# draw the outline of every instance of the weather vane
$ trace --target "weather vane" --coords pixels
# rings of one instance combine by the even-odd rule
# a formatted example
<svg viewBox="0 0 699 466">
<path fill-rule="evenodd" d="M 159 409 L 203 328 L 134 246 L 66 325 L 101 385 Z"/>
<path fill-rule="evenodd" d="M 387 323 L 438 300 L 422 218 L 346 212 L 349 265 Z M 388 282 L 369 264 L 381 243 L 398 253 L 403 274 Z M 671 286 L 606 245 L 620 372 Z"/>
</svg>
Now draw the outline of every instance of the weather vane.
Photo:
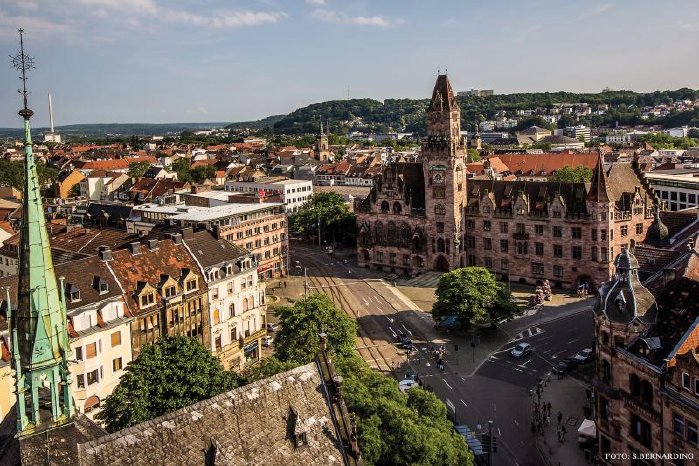
<svg viewBox="0 0 699 466">
<path fill-rule="evenodd" d="M 24 31 L 21 27 L 18 31 L 20 38 L 20 52 L 16 55 L 11 57 L 12 64 L 14 68 L 21 72 L 20 80 L 22 81 L 22 88 L 17 91 L 23 96 L 23 109 L 19 111 L 19 115 L 28 120 L 34 113 L 28 108 L 27 73 L 28 71 L 35 68 L 34 63 L 34 58 L 29 56 L 24 53 L 23 40 L 23 35 Z"/>
</svg>

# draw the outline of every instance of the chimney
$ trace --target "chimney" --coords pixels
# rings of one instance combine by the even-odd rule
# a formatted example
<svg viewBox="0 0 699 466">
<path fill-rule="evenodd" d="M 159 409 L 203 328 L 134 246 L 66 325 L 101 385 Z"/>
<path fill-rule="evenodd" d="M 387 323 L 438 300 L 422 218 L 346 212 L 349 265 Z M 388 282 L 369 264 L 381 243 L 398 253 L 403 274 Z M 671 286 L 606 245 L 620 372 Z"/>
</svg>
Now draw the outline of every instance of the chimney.
<svg viewBox="0 0 699 466">
<path fill-rule="evenodd" d="M 179 233 L 172 233 L 171 235 L 170 233 L 170 238 L 173 242 L 174 244 L 178 245 L 182 244 L 183 239 L 181 234 Z"/>
<path fill-rule="evenodd" d="M 107 246 L 99 246 L 99 250 L 98 255 L 101 261 L 111 261 L 113 258 L 111 249 Z"/>
<path fill-rule="evenodd" d="M 156 250 L 158 247 L 158 243 L 159 243 L 157 239 L 149 239 L 148 242 L 148 246 L 149 250 Z"/>
<path fill-rule="evenodd" d="M 182 229 L 181 234 L 182 238 L 186 240 L 189 239 L 193 239 L 193 228 L 190 227 Z"/>
<path fill-rule="evenodd" d="M 132 255 L 138 255 L 140 252 L 140 246 L 141 246 L 140 242 L 132 242 L 130 243 L 129 244 L 129 249 Z"/>
</svg>

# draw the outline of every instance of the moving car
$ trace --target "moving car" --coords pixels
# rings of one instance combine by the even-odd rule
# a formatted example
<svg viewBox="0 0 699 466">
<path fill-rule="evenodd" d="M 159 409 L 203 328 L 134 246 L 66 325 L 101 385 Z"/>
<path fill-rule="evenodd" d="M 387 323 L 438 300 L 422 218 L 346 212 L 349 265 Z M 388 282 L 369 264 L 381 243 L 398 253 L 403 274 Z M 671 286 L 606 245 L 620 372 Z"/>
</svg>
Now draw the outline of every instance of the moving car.
<svg viewBox="0 0 699 466">
<path fill-rule="evenodd" d="M 593 355 L 593 352 L 591 348 L 585 348 L 577 353 L 573 358 L 574 359 L 580 364 L 584 364 L 588 362 L 592 359 Z"/>
<path fill-rule="evenodd" d="M 515 358 L 521 358 L 532 353 L 532 347 L 530 344 L 522 342 L 517 345 L 511 350 L 510 355 Z"/>
<path fill-rule="evenodd" d="M 277 324 L 273 323 L 268 323 L 266 327 L 268 332 L 274 332 L 277 330 L 278 326 Z"/>
<path fill-rule="evenodd" d="M 578 362 L 573 358 L 565 358 L 557 363 L 553 368 L 553 372 L 560 374 L 565 374 L 569 372 L 578 366 Z"/>
<path fill-rule="evenodd" d="M 267 335 L 262 338 L 262 346 L 265 347 L 269 347 L 272 343 L 274 339 L 272 336 L 268 335 Z"/>
</svg>

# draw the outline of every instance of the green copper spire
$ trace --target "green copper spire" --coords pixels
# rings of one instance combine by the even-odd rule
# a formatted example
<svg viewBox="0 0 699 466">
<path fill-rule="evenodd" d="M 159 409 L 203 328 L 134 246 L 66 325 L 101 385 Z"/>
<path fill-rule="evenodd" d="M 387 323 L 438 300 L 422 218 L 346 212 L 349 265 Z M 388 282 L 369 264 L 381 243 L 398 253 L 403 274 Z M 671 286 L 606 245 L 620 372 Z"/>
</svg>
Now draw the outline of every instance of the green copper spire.
<svg viewBox="0 0 699 466">
<path fill-rule="evenodd" d="M 65 300 L 58 288 L 50 248 L 36 167 L 32 149 L 30 119 L 33 113 L 27 106 L 26 72 L 33 67 L 33 60 L 23 53 L 23 29 L 19 29 L 21 53 L 13 58 L 13 65 L 21 71 L 23 87 L 19 92 L 23 95 L 24 105 L 18 114 L 24 118 L 25 175 L 23 190 L 22 223 L 20 233 L 18 306 L 11 318 L 13 363 L 16 374 L 18 429 L 20 435 L 32 432 L 41 424 L 55 425 L 71 418 L 75 413 L 70 391 L 70 379 L 68 369 L 70 347 L 68 343 Z M 42 407 L 51 405 L 51 414 L 40 414 L 40 398 Z"/>
</svg>

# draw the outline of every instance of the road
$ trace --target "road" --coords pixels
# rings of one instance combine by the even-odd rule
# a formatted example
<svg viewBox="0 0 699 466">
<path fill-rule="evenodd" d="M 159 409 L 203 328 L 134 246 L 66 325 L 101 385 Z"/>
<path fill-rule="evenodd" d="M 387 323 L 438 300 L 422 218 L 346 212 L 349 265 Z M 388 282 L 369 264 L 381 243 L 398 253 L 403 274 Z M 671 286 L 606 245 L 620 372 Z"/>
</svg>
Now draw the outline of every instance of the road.
<svg viewBox="0 0 699 466">
<path fill-rule="evenodd" d="M 545 319 L 535 315 L 512 321 L 502 328 L 505 344 L 493 352 L 472 375 L 464 367 L 471 354 L 461 343 L 461 351 L 456 351 L 449 337 L 435 332 L 431 316 L 413 309 L 396 293 L 395 289 L 372 273 L 332 259 L 321 248 L 295 244 L 292 250 L 292 267 L 299 260 L 298 273 L 306 267 L 309 288 L 313 291 L 324 291 L 343 309 L 357 320 L 359 332 L 357 347 L 359 354 L 375 369 L 402 379 L 405 372 L 411 370 L 444 401 L 452 417 L 460 424 L 467 424 L 473 429 L 487 425 L 488 420 L 493 420 L 499 447 L 494 459 L 494 465 L 537 465 L 541 463 L 530 428 L 530 391 L 539 377 L 545 377 L 559 358 L 569 356 L 592 343 L 593 331 L 592 318 L 586 302 L 580 305 L 579 312 L 552 321 L 553 313 L 541 312 Z M 419 353 L 409 357 L 396 344 L 397 336 L 402 332 L 412 336 Z M 509 352 L 519 340 L 532 344 L 534 350 L 531 356 L 517 360 L 509 357 Z M 447 351 L 444 371 L 440 371 L 429 351 L 443 344 Z"/>
</svg>

